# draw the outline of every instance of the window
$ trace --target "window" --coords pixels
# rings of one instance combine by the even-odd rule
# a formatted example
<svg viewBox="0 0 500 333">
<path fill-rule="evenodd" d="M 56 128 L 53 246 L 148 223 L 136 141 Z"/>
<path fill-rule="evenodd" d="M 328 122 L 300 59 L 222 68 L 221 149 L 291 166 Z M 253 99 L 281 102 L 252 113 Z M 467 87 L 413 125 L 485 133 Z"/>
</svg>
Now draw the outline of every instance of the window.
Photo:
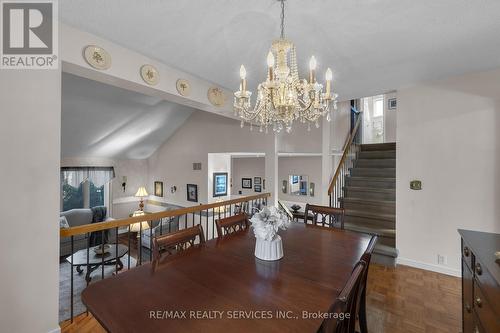
<svg viewBox="0 0 500 333">
<path fill-rule="evenodd" d="M 374 99 L 374 104 L 373 117 L 381 117 L 383 116 L 383 112 L 384 104 L 383 99 L 376 99 L 375 101 Z"/>
<path fill-rule="evenodd" d="M 62 211 L 66 211 L 71 209 L 80 208 L 84 208 L 83 184 L 81 184 L 77 187 L 72 186 L 67 183 L 63 183 L 62 188 Z"/>
<path fill-rule="evenodd" d="M 110 181 L 114 176 L 114 169 L 111 167 L 102 168 L 88 167 L 80 167 L 68 168 L 66 167 L 61 169 L 61 210 L 64 211 L 77 208 L 91 208 L 97 206 L 109 206 Z"/>
<path fill-rule="evenodd" d="M 104 206 L 105 204 L 105 194 L 104 196 L 105 189 L 105 185 L 103 185 L 99 187 L 95 186 L 92 182 L 89 182 L 89 197 L 90 207 L 100 206 Z"/>
</svg>

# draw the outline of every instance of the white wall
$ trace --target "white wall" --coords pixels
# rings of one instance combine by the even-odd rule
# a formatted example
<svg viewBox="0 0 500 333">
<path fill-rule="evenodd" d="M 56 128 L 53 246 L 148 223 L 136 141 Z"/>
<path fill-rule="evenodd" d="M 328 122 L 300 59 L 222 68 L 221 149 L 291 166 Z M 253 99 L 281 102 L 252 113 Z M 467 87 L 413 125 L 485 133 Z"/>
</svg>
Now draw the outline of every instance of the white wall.
<svg viewBox="0 0 500 333">
<path fill-rule="evenodd" d="M 242 158 L 233 158 L 232 161 L 232 194 L 237 195 L 241 190 L 243 196 L 259 194 L 260 193 L 255 192 L 253 186 L 255 185 L 254 181 L 254 177 L 260 177 L 263 181 L 265 177 L 265 157 L 244 157 Z M 242 188 L 242 178 L 252 178 L 252 189 L 246 189 Z M 267 190 L 262 187 L 262 192 L 266 192 Z"/>
<path fill-rule="evenodd" d="M 303 124 L 298 121 L 296 121 L 293 126 L 292 133 L 286 133 L 286 131 L 282 131 L 278 136 L 278 152 L 297 152 L 301 153 L 305 152 L 312 153 L 321 153 L 321 128 L 316 128 L 313 124 L 309 132 L 307 129 L 307 125 Z"/>
<path fill-rule="evenodd" d="M 61 115 L 61 70 L 0 70 L 0 112 L 2 119 L 0 123 L 0 152 L 2 156 L 0 178 L 3 190 L 0 195 L 1 226 L 0 239 L 0 260 L 1 272 L 0 295 L 0 332 L 47 332 L 58 329 L 59 229 L 58 219 L 59 205 L 59 183 Z"/>
<path fill-rule="evenodd" d="M 460 239 L 456 229 L 460 228 L 500 233 L 500 70 L 473 74 L 409 88 L 398 90 L 397 146 L 397 247 L 400 252 L 400 263 L 458 275 L 460 271 Z M 422 191 L 409 190 L 409 182 L 414 179 L 422 180 Z M 437 254 L 447 256 L 447 265 L 437 265 Z"/>
<path fill-rule="evenodd" d="M 148 159 L 149 183 L 152 184 L 154 180 L 163 180 L 166 189 L 173 185 L 177 186 L 177 192 L 173 194 L 166 190 L 164 201 L 185 206 L 190 206 L 194 204 L 186 200 L 186 184 L 197 184 L 199 203 L 208 203 L 208 184 L 207 179 L 208 153 L 252 152 L 260 153 L 266 144 L 266 135 L 257 131 L 252 132 L 246 127 L 241 129 L 238 121 L 201 111 L 193 113 L 183 126 Z M 202 162 L 202 170 L 193 170 L 192 163 Z"/>
<path fill-rule="evenodd" d="M 397 124 L 397 109 L 388 109 L 388 100 L 393 98 L 397 98 L 397 93 L 395 92 L 384 94 L 384 142 L 396 142 Z"/>
<path fill-rule="evenodd" d="M 342 151 L 345 142 L 350 130 L 350 120 L 351 108 L 350 101 L 344 101 L 339 103 L 338 104 L 338 108 L 333 114 L 332 119 L 330 123 L 331 129 L 331 149 L 335 151 Z"/>
</svg>

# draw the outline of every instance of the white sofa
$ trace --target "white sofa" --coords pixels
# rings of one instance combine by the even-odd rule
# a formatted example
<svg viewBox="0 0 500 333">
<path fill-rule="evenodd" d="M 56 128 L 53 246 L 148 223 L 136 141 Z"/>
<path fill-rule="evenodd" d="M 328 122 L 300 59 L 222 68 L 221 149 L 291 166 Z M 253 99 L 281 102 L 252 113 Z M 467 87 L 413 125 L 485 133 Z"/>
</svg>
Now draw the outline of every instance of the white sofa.
<svg viewBox="0 0 500 333">
<path fill-rule="evenodd" d="M 70 227 L 79 226 L 79 225 L 92 224 L 94 216 L 92 209 L 88 208 L 84 208 L 82 209 L 73 209 L 66 211 L 61 212 L 59 216 L 65 216 L 68 223 Z M 89 241 L 86 234 L 74 236 L 74 252 L 86 248 Z M 66 256 L 71 255 L 71 237 L 60 238 L 60 256 Z M 114 243 L 116 238 L 114 232 L 108 232 L 108 243 Z M 108 221 L 113 220 L 112 218 L 106 216 L 104 221 Z"/>
<path fill-rule="evenodd" d="M 179 217 L 166 218 L 162 219 L 162 223 L 160 225 L 159 221 L 153 221 L 153 226 L 152 230 L 148 229 L 142 231 L 141 242 L 142 246 L 151 249 L 152 240 L 151 239 L 151 235 L 154 237 L 161 235 L 163 235 L 179 230 Z"/>
<path fill-rule="evenodd" d="M 172 218 L 166 218 L 162 219 L 161 226 L 158 220 L 153 221 L 153 226 L 152 230 L 148 229 L 142 231 L 141 238 L 141 243 L 143 247 L 150 249 L 152 244 L 151 235 L 154 237 L 162 234 L 162 235 L 179 230 L 179 217 L 174 217 Z M 164 206 L 152 205 L 148 204 L 145 209 L 145 211 L 152 212 L 154 213 L 164 211 L 178 209 L 183 207 L 176 205 L 171 204 L 167 204 Z"/>
</svg>

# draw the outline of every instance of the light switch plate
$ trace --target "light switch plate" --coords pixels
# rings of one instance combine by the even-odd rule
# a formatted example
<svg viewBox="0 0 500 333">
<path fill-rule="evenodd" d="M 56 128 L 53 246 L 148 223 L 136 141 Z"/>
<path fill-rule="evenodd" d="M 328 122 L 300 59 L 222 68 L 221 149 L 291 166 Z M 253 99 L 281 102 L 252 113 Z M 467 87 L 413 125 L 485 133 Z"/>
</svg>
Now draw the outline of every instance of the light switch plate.
<svg viewBox="0 0 500 333">
<path fill-rule="evenodd" d="M 410 181 L 410 189 L 415 190 L 421 190 L 422 188 L 422 182 L 419 180 L 414 180 Z"/>
</svg>

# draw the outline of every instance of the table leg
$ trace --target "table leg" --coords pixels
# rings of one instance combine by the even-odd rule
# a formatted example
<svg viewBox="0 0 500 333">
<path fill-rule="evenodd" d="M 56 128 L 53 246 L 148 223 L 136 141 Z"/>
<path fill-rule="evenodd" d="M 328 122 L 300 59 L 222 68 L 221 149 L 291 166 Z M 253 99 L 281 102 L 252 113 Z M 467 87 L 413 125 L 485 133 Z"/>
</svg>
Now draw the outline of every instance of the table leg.
<svg viewBox="0 0 500 333">
<path fill-rule="evenodd" d="M 122 270 L 124 266 L 120 258 L 117 258 L 118 266 L 118 271 L 121 271 Z"/>
</svg>

